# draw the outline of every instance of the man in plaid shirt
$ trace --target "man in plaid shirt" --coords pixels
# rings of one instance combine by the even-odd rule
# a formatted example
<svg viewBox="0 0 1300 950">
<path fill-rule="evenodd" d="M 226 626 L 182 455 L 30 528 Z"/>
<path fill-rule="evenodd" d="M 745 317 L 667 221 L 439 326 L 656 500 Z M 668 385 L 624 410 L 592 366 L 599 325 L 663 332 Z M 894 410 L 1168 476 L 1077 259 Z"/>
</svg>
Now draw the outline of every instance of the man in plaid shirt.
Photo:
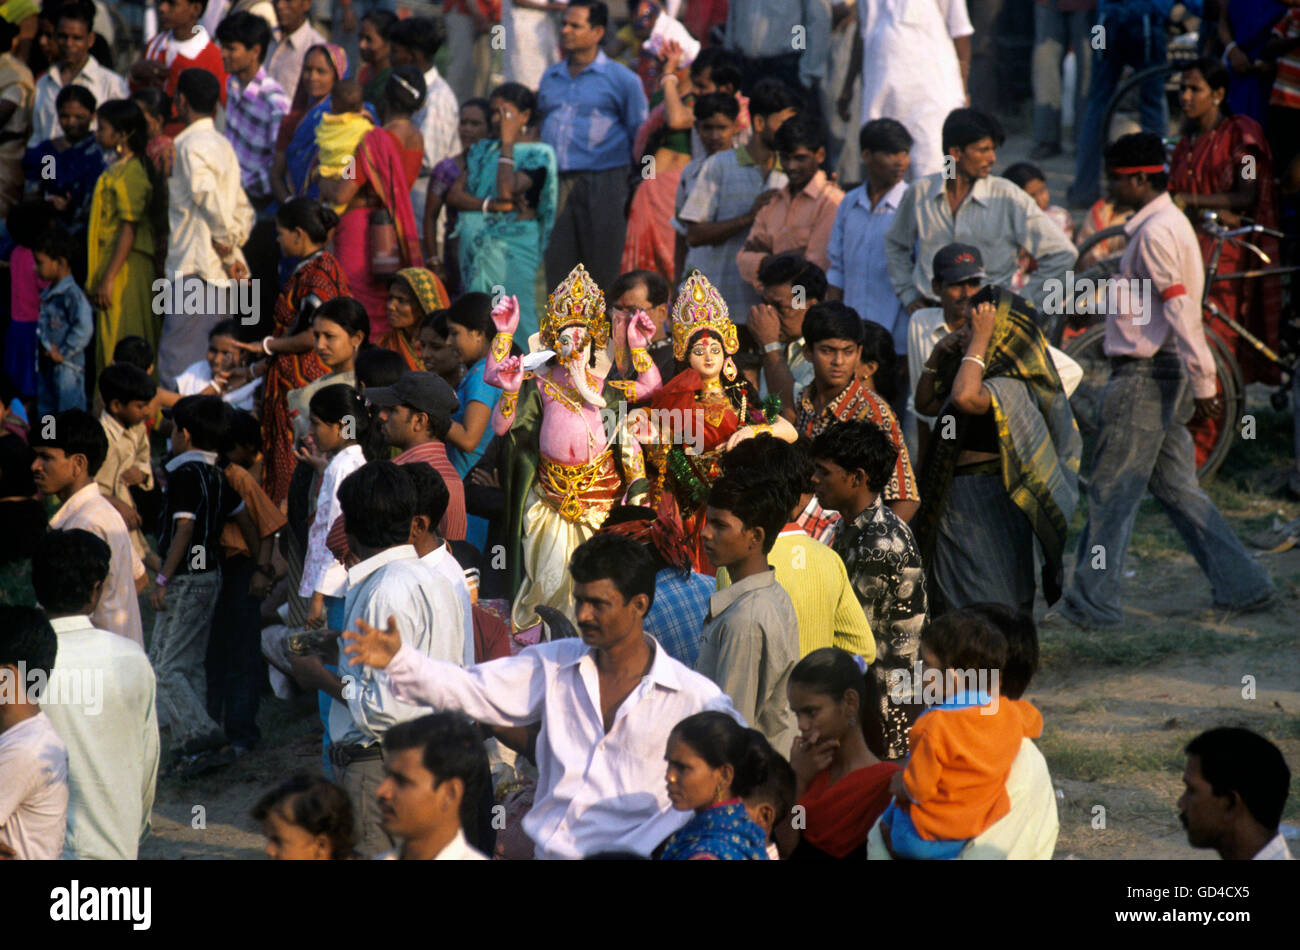
<svg viewBox="0 0 1300 950">
<path fill-rule="evenodd" d="M 258 219 L 244 249 L 250 272 L 260 290 L 260 317 L 267 324 L 273 312 L 277 283 L 275 279 L 278 257 L 273 216 L 267 213 L 272 201 L 270 174 L 275 145 L 281 122 L 290 109 L 289 97 L 277 81 L 268 74 L 263 64 L 271 38 L 270 26 L 259 15 L 240 10 L 218 24 L 217 34 L 227 75 L 225 136 L 234 149 L 240 166 L 241 182 Z"/>
</svg>

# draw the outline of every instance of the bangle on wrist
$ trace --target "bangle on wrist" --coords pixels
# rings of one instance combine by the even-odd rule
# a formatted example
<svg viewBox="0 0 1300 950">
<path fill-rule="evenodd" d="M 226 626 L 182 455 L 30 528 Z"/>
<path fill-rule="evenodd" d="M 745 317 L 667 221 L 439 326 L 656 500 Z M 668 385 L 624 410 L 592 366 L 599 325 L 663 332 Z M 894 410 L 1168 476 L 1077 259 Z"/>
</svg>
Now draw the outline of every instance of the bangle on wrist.
<svg viewBox="0 0 1300 950">
<path fill-rule="evenodd" d="M 987 368 L 983 359 L 977 356 L 971 355 L 966 355 L 962 357 L 962 362 L 970 361 L 978 364 L 983 369 Z"/>
<path fill-rule="evenodd" d="M 762 346 L 762 352 L 765 354 L 773 353 L 783 348 L 783 344 L 778 341 L 772 341 Z"/>
<path fill-rule="evenodd" d="M 515 162 L 512 157 L 502 156 L 497 159 L 499 164 L 504 164 L 515 165 Z"/>
<path fill-rule="evenodd" d="M 483 201 L 481 209 L 482 213 L 488 213 L 491 199 L 486 197 Z"/>
<path fill-rule="evenodd" d="M 269 346 L 270 341 L 273 339 L 273 336 L 269 335 L 264 337 L 261 344 L 264 352 L 267 356 L 272 356 L 273 353 Z"/>
<path fill-rule="evenodd" d="M 166 587 L 169 579 L 167 576 L 159 572 L 155 578 L 155 585 L 161 588 Z"/>
</svg>

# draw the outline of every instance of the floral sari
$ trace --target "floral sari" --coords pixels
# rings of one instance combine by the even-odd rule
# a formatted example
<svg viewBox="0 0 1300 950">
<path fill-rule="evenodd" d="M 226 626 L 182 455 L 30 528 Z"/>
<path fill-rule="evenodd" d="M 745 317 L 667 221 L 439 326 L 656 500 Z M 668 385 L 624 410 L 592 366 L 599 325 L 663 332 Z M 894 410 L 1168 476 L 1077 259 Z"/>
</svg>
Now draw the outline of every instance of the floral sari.
<svg viewBox="0 0 1300 950">
<path fill-rule="evenodd" d="M 689 823 L 673 834 L 666 842 L 660 860 L 767 860 L 765 833 L 749 816 L 743 804 L 738 800 L 733 799 L 696 814 Z"/>
<path fill-rule="evenodd" d="M 515 169 L 533 177 L 537 194 L 535 219 L 520 220 L 517 213 L 490 213 L 463 211 L 458 214 L 459 259 L 463 289 L 494 294 L 494 287 L 504 287 L 504 294 L 517 297 L 520 314 L 517 338 L 524 339 L 539 329 L 534 283 L 555 222 L 558 188 L 558 168 L 554 151 L 550 146 L 540 143 L 516 143 L 513 150 Z M 496 185 L 497 162 L 500 152 L 500 141 L 487 139 L 473 145 L 466 155 L 468 192 L 477 199 L 497 198 Z"/>
</svg>

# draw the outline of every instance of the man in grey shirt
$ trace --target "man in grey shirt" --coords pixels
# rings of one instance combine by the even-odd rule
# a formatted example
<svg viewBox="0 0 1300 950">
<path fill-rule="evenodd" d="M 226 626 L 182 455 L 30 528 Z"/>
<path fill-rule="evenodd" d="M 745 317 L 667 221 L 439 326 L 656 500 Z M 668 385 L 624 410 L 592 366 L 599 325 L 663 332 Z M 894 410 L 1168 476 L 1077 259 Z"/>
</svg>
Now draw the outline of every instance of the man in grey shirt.
<svg viewBox="0 0 1300 950">
<path fill-rule="evenodd" d="M 711 488 L 702 535 L 705 551 L 715 568 L 726 568 L 733 584 L 711 596 L 695 670 L 711 679 L 726 693 L 742 716 L 765 736 L 779 753 L 789 756 L 797 725 L 786 694 L 788 678 L 800 655 L 798 622 L 790 597 L 778 583 L 766 559 L 789 513 L 784 485 L 768 474 L 745 470 L 724 474 Z"/>
<path fill-rule="evenodd" d="M 1021 247 L 1037 259 L 1038 265 L 1021 295 L 1040 307 L 1045 294 L 1044 285 L 1061 280 L 1076 258 L 1075 248 L 1061 229 L 1045 215 L 1032 198 L 1012 182 L 990 174 L 1004 136 L 997 119 L 972 109 L 955 109 L 944 121 L 942 136 L 946 170 L 914 181 L 902 198 L 885 240 L 890 282 L 908 313 L 938 304 L 930 298 L 933 256 L 944 246 L 956 243 L 973 245 L 981 251 L 988 282 L 1009 289 Z"/>
</svg>

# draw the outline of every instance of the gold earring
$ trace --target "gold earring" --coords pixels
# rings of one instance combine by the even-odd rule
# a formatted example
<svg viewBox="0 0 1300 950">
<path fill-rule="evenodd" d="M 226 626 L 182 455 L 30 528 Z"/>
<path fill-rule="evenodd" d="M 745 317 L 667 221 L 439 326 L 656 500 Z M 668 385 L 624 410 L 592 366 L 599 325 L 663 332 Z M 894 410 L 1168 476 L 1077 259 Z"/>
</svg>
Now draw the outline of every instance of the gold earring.
<svg viewBox="0 0 1300 950">
<path fill-rule="evenodd" d="M 737 369 L 732 359 L 729 355 L 724 362 L 723 373 L 728 382 L 734 381 L 737 374 Z"/>
</svg>

